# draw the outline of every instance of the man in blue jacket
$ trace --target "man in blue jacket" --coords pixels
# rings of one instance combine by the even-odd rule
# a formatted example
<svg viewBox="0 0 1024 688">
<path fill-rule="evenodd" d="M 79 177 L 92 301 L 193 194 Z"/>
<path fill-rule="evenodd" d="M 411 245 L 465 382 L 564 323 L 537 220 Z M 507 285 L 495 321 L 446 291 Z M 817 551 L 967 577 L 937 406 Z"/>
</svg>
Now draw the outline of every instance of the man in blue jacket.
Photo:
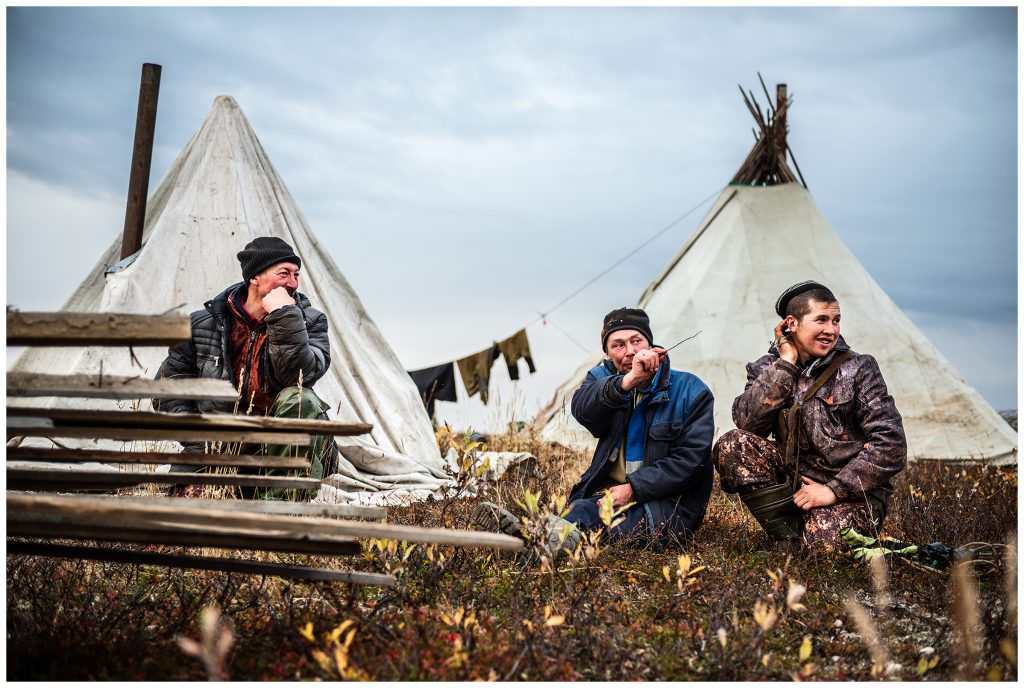
<svg viewBox="0 0 1024 688">
<path fill-rule="evenodd" d="M 666 350 L 654 345 L 648 316 L 642 309 L 620 308 L 606 315 L 600 337 L 607 359 L 590 371 L 572 399 L 572 415 L 599 440 L 591 465 L 569 494 L 569 507 L 564 519 L 552 518 L 548 525 L 550 542 L 557 544 L 556 533 L 569 531 L 563 546 L 572 550 L 583 532 L 602 529 L 599 502 L 609 492 L 615 508 L 627 507 L 620 523 L 610 530 L 611 538 L 629 537 L 633 542 L 658 546 L 667 541 L 683 539 L 695 531 L 703 520 L 713 481 L 711 450 L 714 430 L 713 397 L 707 386 L 693 374 L 671 370 Z M 519 534 L 519 522 L 513 514 L 485 502 L 476 509 L 478 522 L 487 517 L 504 532 Z"/>
<path fill-rule="evenodd" d="M 683 539 L 701 525 L 712 488 L 714 468 L 710 457 L 714 430 L 713 397 L 708 387 L 693 374 L 670 369 L 667 351 L 654 345 L 648 315 L 641 309 L 621 308 L 606 315 L 600 338 L 607 359 L 590 371 L 572 399 L 572 415 L 599 440 L 592 462 L 569 495 L 570 509 L 565 518 L 584 531 L 601 527 L 597 502 L 609 491 L 616 509 L 633 503 L 623 514 L 624 520 L 610 532 L 612 536 L 644 536 L 639 539 L 658 543 L 667 539 Z"/>
</svg>

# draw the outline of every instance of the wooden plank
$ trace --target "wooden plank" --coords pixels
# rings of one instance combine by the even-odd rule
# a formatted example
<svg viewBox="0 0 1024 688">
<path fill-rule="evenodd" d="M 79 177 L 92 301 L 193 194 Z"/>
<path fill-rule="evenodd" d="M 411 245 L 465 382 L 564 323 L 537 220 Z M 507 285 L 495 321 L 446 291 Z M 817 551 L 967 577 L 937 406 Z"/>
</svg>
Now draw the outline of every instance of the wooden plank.
<svg viewBox="0 0 1024 688">
<path fill-rule="evenodd" d="M 101 527 L 90 525 L 65 525 L 56 530 L 52 523 L 36 523 L 19 519 L 7 518 L 7 536 L 56 538 L 65 539 L 197 547 L 214 547 L 223 549 L 285 552 L 336 556 L 358 554 L 361 550 L 359 543 L 353 538 L 321 536 L 302 538 L 265 532 L 255 532 L 242 529 L 199 529 L 176 525 L 148 526 L 141 528 L 117 526 Z"/>
<path fill-rule="evenodd" d="M 12 425 L 13 417 L 8 417 L 7 439 L 15 436 L 32 437 L 61 437 L 70 438 L 159 441 L 163 440 L 178 441 L 215 441 L 225 443 L 283 444 L 305 446 L 310 444 L 310 436 L 306 434 L 278 432 L 227 431 L 214 428 L 203 430 L 168 428 L 120 428 L 108 426 L 93 427 L 85 426 L 29 427 L 16 422 Z"/>
<path fill-rule="evenodd" d="M 523 542 L 519 539 L 505 534 L 464 530 L 430 528 L 323 518 L 260 514 L 243 514 L 212 508 L 205 510 L 184 510 L 171 506 L 130 506 L 85 498 L 71 500 L 55 495 L 20 495 L 8 493 L 7 512 L 20 511 L 44 514 L 58 522 L 82 523 L 111 518 L 111 513 L 124 521 L 138 525 L 151 521 L 161 521 L 254 528 L 263 525 L 269 528 L 285 528 L 291 525 L 302 533 L 400 540 L 419 543 L 430 543 L 479 548 L 493 548 L 513 551 L 523 549 Z"/>
<path fill-rule="evenodd" d="M 198 498 L 180 498 L 161 496 L 147 497 L 120 495 L 113 496 L 89 495 L 61 495 L 68 499 L 107 500 L 116 503 L 142 505 L 170 506 L 180 509 L 193 509 L 202 510 L 215 509 L 248 513 L 258 513 L 303 516 L 315 516 L 327 518 L 357 518 L 369 520 L 381 520 L 387 517 L 387 510 L 382 507 L 347 504 L 333 504 L 269 500 L 218 499 Z M 8 491 L 9 496 L 18 492 Z"/>
<path fill-rule="evenodd" d="M 243 467 L 308 469 L 310 464 L 306 457 L 283 457 L 277 456 L 187 453 L 175 452 L 149 452 L 27 447 L 7 447 L 7 460 L 78 463 L 83 462 L 97 462 L 127 464 L 138 464 Z"/>
<path fill-rule="evenodd" d="M 251 432 L 287 431 L 340 436 L 362 435 L 371 431 L 373 426 L 368 424 L 308 419 L 222 414 L 181 414 L 157 412 L 25 407 L 7 407 L 8 416 L 48 418 L 57 426 L 85 425 L 99 427 L 111 426 L 130 428 L 180 428 L 194 430 L 220 429 L 227 430 L 245 430 Z"/>
<path fill-rule="evenodd" d="M 179 485 L 217 485 L 312 490 L 318 489 L 321 481 L 312 478 L 217 474 L 180 472 L 176 473 L 49 470 L 17 469 L 8 468 L 6 473 L 8 489 L 20 490 L 69 488 L 88 489 L 107 489 L 111 486 L 121 487 L 148 484 Z"/>
<path fill-rule="evenodd" d="M 237 399 L 237 392 L 229 381 L 205 378 L 180 378 L 155 380 L 136 376 L 132 377 L 104 375 L 60 375 L 8 371 L 7 376 L 7 396 L 12 397 L 79 397 L 123 400 L 140 399 L 183 399 L 232 402 Z"/>
<path fill-rule="evenodd" d="M 31 346 L 136 346 L 166 346 L 190 340 L 191 336 L 190 316 L 181 314 L 151 315 L 110 313 L 22 312 L 7 310 L 7 344 Z"/>
<path fill-rule="evenodd" d="M 233 559 L 175 555 L 129 550 L 119 550 L 97 547 L 71 546 L 13 540 L 7 540 L 7 554 L 79 559 L 191 569 L 211 570 L 259 575 L 269 575 L 283 578 L 325 581 L 342 581 L 356 584 L 389 587 L 396 585 L 394 577 L 384 574 L 305 567 Z"/>
</svg>

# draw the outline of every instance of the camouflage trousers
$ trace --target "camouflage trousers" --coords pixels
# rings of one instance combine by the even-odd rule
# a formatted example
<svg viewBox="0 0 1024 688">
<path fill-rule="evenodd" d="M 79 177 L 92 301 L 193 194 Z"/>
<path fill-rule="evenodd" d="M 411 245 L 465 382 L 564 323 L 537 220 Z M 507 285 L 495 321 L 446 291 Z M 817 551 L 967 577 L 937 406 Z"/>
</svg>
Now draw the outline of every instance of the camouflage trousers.
<svg viewBox="0 0 1024 688">
<path fill-rule="evenodd" d="M 231 447 L 232 453 L 283 457 L 291 456 L 308 457 L 310 462 L 309 472 L 303 476 L 318 479 L 337 471 L 339 450 L 332 436 L 324 435 L 312 435 L 310 446 L 274 444 L 263 445 L 247 443 Z M 328 420 L 326 404 L 311 389 L 292 386 L 283 389 L 276 397 L 268 415 L 274 417 Z M 263 499 L 301 501 L 312 499 L 317 492 L 283 488 L 262 488 L 244 486 L 236 488 L 243 499 Z M 295 471 L 278 468 L 240 467 L 237 472 L 242 475 L 253 475 L 287 477 L 296 477 Z M 179 486 L 171 488 L 169 496 L 202 497 L 206 489 L 201 485 Z M 210 469 L 201 469 L 196 472 L 209 472 Z"/>
<path fill-rule="evenodd" d="M 338 449 L 333 437 L 326 435 L 311 435 L 311 443 L 308 447 L 302 446 L 270 444 L 263 447 L 254 447 L 254 452 L 269 456 L 307 456 L 310 461 L 310 469 L 307 477 L 318 479 L 337 471 L 337 457 Z M 280 390 L 268 415 L 280 418 L 293 418 L 323 420 L 329 420 L 326 412 L 329 407 L 310 388 L 291 386 Z M 275 488 L 242 488 L 243 496 L 250 498 L 299 500 L 298 491 Z M 282 469 L 260 469 L 262 475 L 295 475 L 295 473 Z M 305 498 L 310 499 L 316 495 L 315 490 Z"/>
<path fill-rule="evenodd" d="M 744 493 L 755 488 L 771 486 L 790 481 L 793 476 L 786 471 L 784 455 L 776 443 L 749 432 L 737 429 L 725 433 L 714 445 L 712 455 L 722 488 L 727 493 Z M 841 547 L 843 543 L 839 535 L 840 529 L 850 526 L 862 533 L 876 534 L 881 524 L 876 522 L 867 503 L 863 501 L 847 501 L 803 511 L 803 544 L 810 550 L 833 550 Z"/>
</svg>

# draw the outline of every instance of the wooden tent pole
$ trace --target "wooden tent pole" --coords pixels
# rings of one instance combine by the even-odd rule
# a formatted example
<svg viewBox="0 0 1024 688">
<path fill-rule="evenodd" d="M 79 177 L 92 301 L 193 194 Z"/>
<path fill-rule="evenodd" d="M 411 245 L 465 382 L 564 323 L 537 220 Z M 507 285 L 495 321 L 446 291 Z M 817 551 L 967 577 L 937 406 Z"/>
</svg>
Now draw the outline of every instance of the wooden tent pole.
<svg viewBox="0 0 1024 688">
<path fill-rule="evenodd" d="M 160 79 L 162 67 L 157 64 L 145 63 L 142 68 L 135 135 L 120 259 L 123 259 L 135 253 L 141 248 L 151 167 Z"/>
<path fill-rule="evenodd" d="M 777 101 L 776 108 L 776 117 L 779 121 L 777 123 L 779 134 L 778 149 L 783 155 L 783 160 L 788 147 L 787 135 L 788 131 L 788 118 L 786 113 L 787 89 L 787 84 L 781 83 L 776 86 L 776 97 Z"/>
</svg>

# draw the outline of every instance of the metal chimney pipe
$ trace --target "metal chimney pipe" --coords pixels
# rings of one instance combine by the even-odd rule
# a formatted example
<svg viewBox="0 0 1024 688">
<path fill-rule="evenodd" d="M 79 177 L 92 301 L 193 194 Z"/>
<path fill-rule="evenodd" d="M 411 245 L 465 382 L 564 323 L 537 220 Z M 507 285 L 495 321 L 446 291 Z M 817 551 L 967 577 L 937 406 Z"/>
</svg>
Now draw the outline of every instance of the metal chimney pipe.
<svg viewBox="0 0 1024 688">
<path fill-rule="evenodd" d="M 151 167 L 160 79 L 162 67 L 157 64 L 145 63 L 142 68 L 135 134 L 130 174 L 125 220 L 120 258 L 123 259 L 135 253 L 141 248 Z"/>
</svg>

